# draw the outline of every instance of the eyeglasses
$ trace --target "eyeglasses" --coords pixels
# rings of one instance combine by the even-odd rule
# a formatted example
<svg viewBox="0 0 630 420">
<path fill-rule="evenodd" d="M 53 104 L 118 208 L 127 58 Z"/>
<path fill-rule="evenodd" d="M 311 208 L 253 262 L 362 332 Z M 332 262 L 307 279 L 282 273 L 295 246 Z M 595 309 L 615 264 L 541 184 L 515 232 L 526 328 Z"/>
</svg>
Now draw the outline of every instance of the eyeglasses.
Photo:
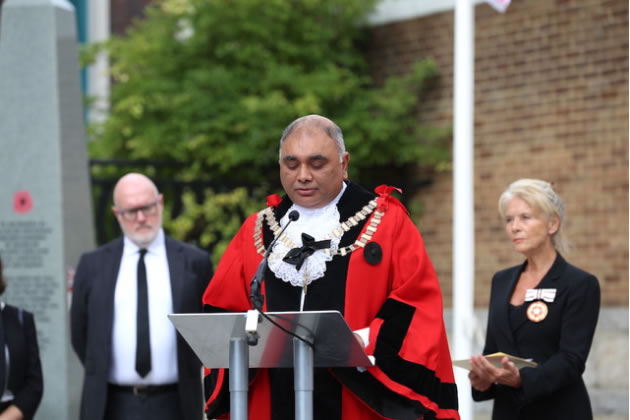
<svg viewBox="0 0 630 420">
<path fill-rule="evenodd" d="M 159 202 L 159 199 L 154 202 L 143 206 L 131 209 L 121 210 L 117 210 L 117 213 L 126 221 L 130 222 L 136 220 L 139 212 L 143 212 L 142 213 L 144 217 L 148 217 L 153 216 L 157 214 L 157 206 Z"/>
</svg>

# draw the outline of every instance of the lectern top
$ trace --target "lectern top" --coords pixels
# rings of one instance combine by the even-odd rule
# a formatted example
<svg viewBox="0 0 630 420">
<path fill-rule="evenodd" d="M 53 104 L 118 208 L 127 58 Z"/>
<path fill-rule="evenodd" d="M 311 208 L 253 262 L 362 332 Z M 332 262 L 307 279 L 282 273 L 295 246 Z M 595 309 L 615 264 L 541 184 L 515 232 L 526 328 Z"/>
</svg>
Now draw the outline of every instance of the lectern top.
<svg viewBox="0 0 630 420">
<path fill-rule="evenodd" d="M 307 311 L 303 312 L 270 312 L 264 313 L 286 329 L 314 343 L 314 367 L 366 367 L 372 364 L 342 316 L 338 311 Z M 199 313 L 197 314 L 170 314 L 169 317 L 178 331 L 184 338 L 207 368 L 229 368 L 229 343 L 231 338 L 246 338 L 245 325 L 247 313 L 221 313 L 215 314 Z M 293 367 L 293 337 L 275 326 L 263 317 L 258 327 L 259 343 L 249 348 L 249 368 Z"/>
</svg>

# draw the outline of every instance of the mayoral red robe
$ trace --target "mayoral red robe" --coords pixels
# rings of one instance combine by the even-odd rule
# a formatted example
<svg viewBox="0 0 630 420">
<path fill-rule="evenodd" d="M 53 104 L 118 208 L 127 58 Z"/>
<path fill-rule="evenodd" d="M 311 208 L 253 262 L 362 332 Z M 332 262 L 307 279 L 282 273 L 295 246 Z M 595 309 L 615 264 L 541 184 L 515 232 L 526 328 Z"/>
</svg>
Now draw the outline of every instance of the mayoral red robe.
<svg viewBox="0 0 630 420">
<path fill-rule="evenodd" d="M 369 343 L 365 351 L 375 357 L 376 365 L 362 372 L 355 368 L 316 369 L 315 377 L 314 416 L 315 420 L 438 419 L 459 419 L 457 408 L 457 393 L 443 320 L 442 298 L 438 279 L 426 251 L 420 234 L 402 204 L 390 195 L 391 187 L 379 186 L 377 196 L 348 181 L 347 188 L 337 205 L 341 221 L 348 221 L 339 246 L 349 252 L 337 255 L 327 265 L 325 276 L 312 282 L 308 287 L 304 310 L 339 310 L 353 331 L 369 327 Z M 244 312 L 250 309 L 250 282 L 273 235 L 263 210 L 247 218 L 226 250 L 204 295 L 203 302 L 210 311 Z M 293 417 L 292 369 L 259 369 L 251 377 L 249 394 L 250 420 L 285 420 Z M 267 268 L 263 285 L 265 311 L 298 311 L 301 289 L 279 279 Z M 227 418 L 229 395 L 227 391 L 228 374 L 226 370 L 208 370 L 205 378 L 208 417 Z M 289 199 L 276 196 L 267 201 L 276 220 L 280 220 L 292 204 Z"/>
</svg>

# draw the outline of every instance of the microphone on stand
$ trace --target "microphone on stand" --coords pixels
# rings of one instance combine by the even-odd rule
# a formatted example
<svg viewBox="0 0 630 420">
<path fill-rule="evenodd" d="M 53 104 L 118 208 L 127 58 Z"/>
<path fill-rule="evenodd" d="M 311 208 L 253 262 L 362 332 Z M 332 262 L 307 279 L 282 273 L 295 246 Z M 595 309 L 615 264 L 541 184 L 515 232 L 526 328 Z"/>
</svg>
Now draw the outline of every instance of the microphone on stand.
<svg viewBox="0 0 630 420">
<path fill-rule="evenodd" d="M 294 221 L 298 220 L 300 215 L 298 211 L 294 210 L 287 215 L 289 220 L 276 237 L 272 240 L 263 257 L 251 282 L 250 289 L 250 299 L 254 308 L 261 312 L 264 300 L 261 290 L 261 286 L 265 271 L 267 267 L 268 259 L 270 253 L 277 240 L 278 240 L 289 225 Z"/>
</svg>

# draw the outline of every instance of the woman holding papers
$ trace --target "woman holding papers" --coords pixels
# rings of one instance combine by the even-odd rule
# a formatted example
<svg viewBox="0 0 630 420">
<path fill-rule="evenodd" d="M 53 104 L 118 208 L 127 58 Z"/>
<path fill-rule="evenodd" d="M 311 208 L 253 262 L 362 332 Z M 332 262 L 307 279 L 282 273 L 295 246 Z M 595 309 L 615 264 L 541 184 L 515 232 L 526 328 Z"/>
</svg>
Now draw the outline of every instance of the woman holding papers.
<svg viewBox="0 0 630 420">
<path fill-rule="evenodd" d="M 564 234 L 564 205 L 549 183 L 541 180 L 521 179 L 511 184 L 499 199 L 499 211 L 505 223 L 505 228 L 515 250 L 527 257 L 523 264 L 497 272 L 493 277 L 491 291 L 486 338 L 483 355 L 501 352 L 538 363 L 535 367 L 517 367 L 507 356 L 502 358 L 500 368 L 492 364 L 483 356 L 477 355 L 471 358 L 469 378 L 472 386 L 472 396 L 475 401 L 494 399 L 493 420 L 534 419 L 538 420 L 568 418 L 576 420 L 593 418 L 587 391 L 582 377 L 597 321 L 600 304 L 600 289 L 596 277 L 568 263 L 559 253 L 566 252 L 567 244 Z"/>
</svg>

